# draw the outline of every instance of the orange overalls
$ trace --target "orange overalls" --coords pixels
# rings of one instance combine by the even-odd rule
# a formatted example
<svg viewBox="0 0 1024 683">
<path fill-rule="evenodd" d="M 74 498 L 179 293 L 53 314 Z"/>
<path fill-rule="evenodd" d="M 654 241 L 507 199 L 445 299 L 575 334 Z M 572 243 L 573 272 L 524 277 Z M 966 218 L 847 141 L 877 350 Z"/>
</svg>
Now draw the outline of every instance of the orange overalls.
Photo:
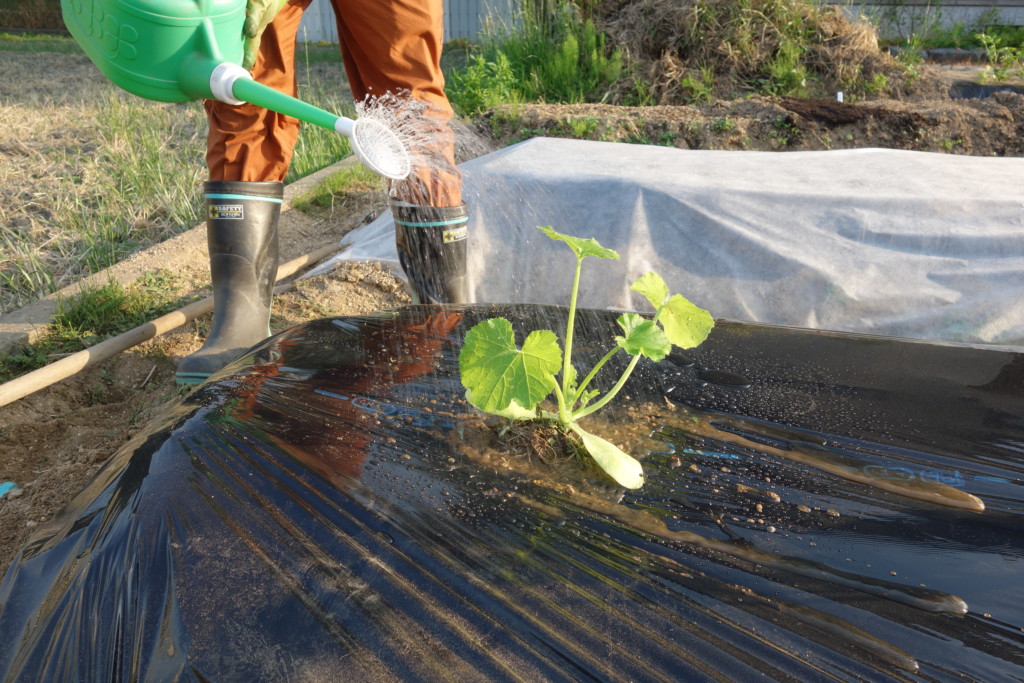
<svg viewBox="0 0 1024 683">
<path fill-rule="evenodd" d="M 355 100 L 387 94 L 408 95 L 429 107 L 422 117 L 422 128 L 429 132 L 431 156 L 442 158 L 444 163 L 415 166 L 411 179 L 394 183 L 391 192 L 396 198 L 416 205 L 457 206 L 461 204 L 461 179 L 454 161 L 454 135 L 447 123 L 454 113 L 444 93 L 444 78 L 439 65 L 443 42 L 443 0 L 331 0 L 337 21 L 342 58 Z M 286 174 L 299 131 L 299 120 L 249 104 L 235 106 L 214 100 L 204 102 L 209 121 L 207 161 L 211 180 L 242 181 L 282 181 Z M 296 95 L 295 56 L 296 36 L 303 11 L 313 0 L 291 0 L 283 6 L 263 34 L 252 73 L 254 79 L 287 94 Z"/>
</svg>

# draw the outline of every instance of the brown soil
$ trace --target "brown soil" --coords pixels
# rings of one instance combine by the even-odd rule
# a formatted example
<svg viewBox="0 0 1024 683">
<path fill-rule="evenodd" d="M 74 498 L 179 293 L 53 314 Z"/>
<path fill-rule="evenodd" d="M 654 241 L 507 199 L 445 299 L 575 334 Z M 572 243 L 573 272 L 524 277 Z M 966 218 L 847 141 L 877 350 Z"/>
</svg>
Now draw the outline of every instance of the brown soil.
<svg viewBox="0 0 1024 683">
<path fill-rule="evenodd" d="M 506 108 L 488 113 L 473 126 L 484 139 L 499 146 L 533 135 L 572 136 L 574 122 L 585 122 L 589 137 L 700 149 L 812 150 L 863 147 L 884 147 L 989 156 L 1024 156 L 1024 95 L 1003 93 L 984 100 L 952 101 L 944 94 L 955 74 L 934 72 L 923 77 L 913 98 L 845 104 L 829 101 L 756 98 L 716 102 L 702 106 L 615 107 L 607 105 L 540 105 Z M 209 320 L 200 320 L 6 407 L 0 408 L 0 482 L 14 481 L 22 488 L 0 500 L 0 576 L 35 524 L 53 515 L 79 491 L 113 453 L 182 394 L 172 381 L 176 361 L 199 346 Z M 353 264 L 321 277 L 303 282 L 276 299 L 273 324 L 276 331 L 321 316 L 363 314 L 400 305 L 409 299 L 396 279 L 378 265 Z M 383 197 L 366 196 L 337 202 L 331 215 L 305 216 L 294 210 L 291 231 L 284 235 L 284 258 L 291 258 L 338 238 L 382 206 Z"/>
<path fill-rule="evenodd" d="M 562 432 L 557 426 L 540 420 L 511 423 L 506 419 L 477 412 L 471 417 L 463 417 L 463 428 L 449 435 L 449 446 L 465 459 L 513 480 L 526 481 L 574 496 L 581 495 L 605 499 L 609 493 L 616 497 L 622 496 L 622 489 L 588 456 L 579 439 L 574 434 Z M 664 421 L 665 414 L 675 410 L 675 406 L 667 402 L 662 405 L 635 402 L 626 404 L 619 413 L 605 412 L 586 417 L 586 429 L 608 440 L 627 453 L 640 458 L 664 445 L 649 437 Z M 555 406 L 544 404 L 544 409 L 555 411 Z"/>
<path fill-rule="evenodd" d="M 830 150 L 874 147 L 983 156 L 1024 156 L 1024 94 L 1003 91 L 986 98 L 953 100 L 936 94 L 947 91 L 954 79 L 936 77 L 935 99 L 881 100 L 847 103 L 834 100 L 754 97 L 699 106 L 677 106 L 627 107 L 598 104 L 574 105 L 520 105 L 500 107 L 484 115 L 480 130 L 507 144 L 534 136 L 575 137 L 696 149 L 782 151 Z"/>
</svg>

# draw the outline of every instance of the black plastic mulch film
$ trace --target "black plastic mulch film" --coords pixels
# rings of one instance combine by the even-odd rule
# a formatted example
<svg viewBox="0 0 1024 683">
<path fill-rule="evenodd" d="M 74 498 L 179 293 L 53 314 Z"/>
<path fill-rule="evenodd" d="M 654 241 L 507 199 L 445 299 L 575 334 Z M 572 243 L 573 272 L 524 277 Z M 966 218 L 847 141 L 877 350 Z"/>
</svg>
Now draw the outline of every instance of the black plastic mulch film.
<svg viewBox="0 0 1024 683">
<path fill-rule="evenodd" d="M 458 380 L 457 355 L 465 330 L 485 317 L 508 316 L 521 341 L 529 329 L 563 327 L 564 308 L 528 306 L 410 307 L 375 317 L 318 320 L 272 338 L 172 409 L 163 421 L 122 449 L 65 511 L 37 529 L 0 586 L 0 672 L 4 681 L 675 680 L 1024 680 L 1024 354 L 767 326 L 721 323 L 701 347 L 657 364 L 643 362 L 607 421 L 653 434 L 643 461 L 648 483 L 635 493 L 598 480 L 590 491 L 472 457 L 463 447 L 471 413 Z M 612 343 L 614 314 L 585 310 L 578 319 L 576 362 L 587 366 Z"/>
</svg>

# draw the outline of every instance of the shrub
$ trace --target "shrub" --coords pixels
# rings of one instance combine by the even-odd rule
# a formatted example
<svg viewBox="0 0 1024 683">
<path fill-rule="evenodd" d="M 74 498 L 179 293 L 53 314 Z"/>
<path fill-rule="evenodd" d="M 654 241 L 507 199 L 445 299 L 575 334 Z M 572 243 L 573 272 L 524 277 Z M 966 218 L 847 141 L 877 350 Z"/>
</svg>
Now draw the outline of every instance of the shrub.
<svg viewBox="0 0 1024 683">
<path fill-rule="evenodd" d="M 575 4 L 567 1 L 546 3 L 541 0 L 526 0 L 511 25 L 489 25 L 480 44 L 474 49 L 466 65 L 450 71 L 446 91 L 456 110 L 465 117 L 477 114 L 499 103 L 531 102 L 574 103 L 600 101 L 606 98 L 610 89 L 623 73 L 623 61 L 620 51 L 608 47 L 606 38 Z"/>
</svg>

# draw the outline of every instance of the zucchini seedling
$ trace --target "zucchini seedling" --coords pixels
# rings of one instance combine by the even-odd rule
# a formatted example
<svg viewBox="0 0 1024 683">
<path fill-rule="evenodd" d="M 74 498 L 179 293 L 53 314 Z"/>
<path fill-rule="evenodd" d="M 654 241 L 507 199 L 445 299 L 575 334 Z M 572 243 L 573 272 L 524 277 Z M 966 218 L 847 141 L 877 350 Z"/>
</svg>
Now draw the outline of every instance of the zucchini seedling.
<svg viewBox="0 0 1024 683">
<path fill-rule="evenodd" d="M 623 334 L 614 338 L 615 346 L 606 353 L 581 381 L 571 359 L 574 327 L 582 262 L 586 258 L 619 259 L 619 253 L 601 246 L 594 238 L 578 238 L 558 233 L 549 226 L 538 226 L 549 238 L 567 244 L 575 254 L 576 263 L 564 340 L 564 354 L 554 331 L 536 330 L 529 333 L 520 349 L 517 345 L 511 323 L 505 318 L 497 317 L 480 322 L 467 332 L 459 357 L 461 378 L 469 402 L 482 411 L 515 420 L 542 420 L 557 424 L 563 431 L 575 433 L 600 467 L 622 486 L 634 489 L 643 486 L 644 478 L 640 462 L 608 441 L 583 429 L 577 422 L 605 406 L 618 394 L 643 356 L 657 363 L 669 354 L 673 346 L 693 348 L 705 340 L 715 324 L 711 315 L 678 294 L 670 294 L 664 279 L 649 271 L 634 282 L 630 288 L 646 298 L 656 311 L 649 319 L 637 313 L 623 313 L 616 321 Z M 612 357 L 623 351 L 632 357 L 616 383 L 603 395 L 589 387 L 593 379 Z M 553 391 L 557 407 L 556 413 L 542 409 L 539 404 Z"/>
</svg>

